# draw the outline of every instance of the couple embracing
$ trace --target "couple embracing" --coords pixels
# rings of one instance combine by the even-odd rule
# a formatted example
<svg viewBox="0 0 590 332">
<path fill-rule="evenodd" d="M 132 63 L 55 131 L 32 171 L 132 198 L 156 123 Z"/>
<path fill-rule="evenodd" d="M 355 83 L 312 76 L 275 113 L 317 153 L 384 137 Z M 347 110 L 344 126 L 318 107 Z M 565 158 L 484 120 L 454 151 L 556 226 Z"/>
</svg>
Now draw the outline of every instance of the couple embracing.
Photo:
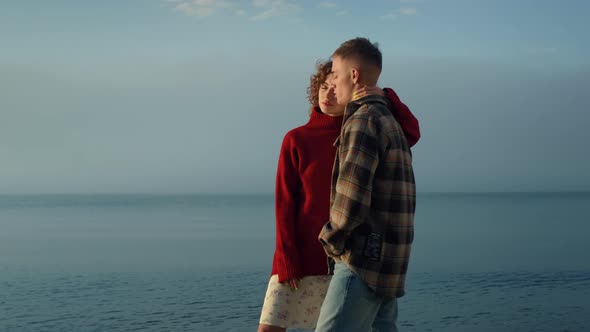
<svg viewBox="0 0 590 332">
<path fill-rule="evenodd" d="M 382 68 L 382 55 L 377 45 L 365 38 L 355 38 L 340 45 L 328 62 L 318 64 L 316 73 L 311 77 L 308 93 L 311 109 L 308 123 L 286 133 L 281 147 L 276 182 L 276 245 L 271 275 L 260 318 L 259 332 L 284 331 L 288 329 L 314 329 L 318 332 L 332 332 L 397 331 L 397 298 L 403 296 L 411 245 L 414 236 L 415 184 L 410 148 L 420 139 L 418 121 L 391 88 L 379 89 L 377 84 Z"/>
</svg>

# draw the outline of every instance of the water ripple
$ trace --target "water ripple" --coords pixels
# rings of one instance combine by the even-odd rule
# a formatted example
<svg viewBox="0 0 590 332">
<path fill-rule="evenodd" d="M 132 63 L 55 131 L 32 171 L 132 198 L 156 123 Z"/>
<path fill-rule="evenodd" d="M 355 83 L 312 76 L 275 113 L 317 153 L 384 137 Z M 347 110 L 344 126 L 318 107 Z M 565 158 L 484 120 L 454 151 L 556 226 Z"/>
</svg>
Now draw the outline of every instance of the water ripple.
<svg viewBox="0 0 590 332">
<path fill-rule="evenodd" d="M 0 330 L 31 331 L 60 331 L 65 330 L 88 331 L 164 331 L 255 331 L 269 275 L 261 270 L 247 273 L 204 273 L 153 275 L 126 274 L 64 275 L 22 275 L 0 283 L 2 298 L 5 319 L 0 324 Z M 407 296 L 400 299 L 400 326 L 406 331 L 494 331 L 498 330 L 515 331 L 579 331 L 590 325 L 590 308 L 586 300 L 590 295 L 590 272 L 523 273 L 421 274 L 410 275 Z"/>
</svg>

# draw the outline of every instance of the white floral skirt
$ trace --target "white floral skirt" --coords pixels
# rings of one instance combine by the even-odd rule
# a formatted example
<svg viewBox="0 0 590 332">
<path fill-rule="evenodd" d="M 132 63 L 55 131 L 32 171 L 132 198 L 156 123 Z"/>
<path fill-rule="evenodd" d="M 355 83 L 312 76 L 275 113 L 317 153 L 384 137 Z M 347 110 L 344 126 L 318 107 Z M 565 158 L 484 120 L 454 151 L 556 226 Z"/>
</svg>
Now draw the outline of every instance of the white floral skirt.
<svg viewBox="0 0 590 332">
<path fill-rule="evenodd" d="M 293 329 L 314 329 L 317 323 L 321 306 L 325 297 L 331 279 L 331 275 L 311 276 L 304 277 L 299 281 L 297 290 L 291 288 L 287 283 L 283 284 L 278 282 L 278 275 L 272 275 L 269 282 L 263 306 L 260 320 L 260 324 L 263 324 Z"/>
</svg>

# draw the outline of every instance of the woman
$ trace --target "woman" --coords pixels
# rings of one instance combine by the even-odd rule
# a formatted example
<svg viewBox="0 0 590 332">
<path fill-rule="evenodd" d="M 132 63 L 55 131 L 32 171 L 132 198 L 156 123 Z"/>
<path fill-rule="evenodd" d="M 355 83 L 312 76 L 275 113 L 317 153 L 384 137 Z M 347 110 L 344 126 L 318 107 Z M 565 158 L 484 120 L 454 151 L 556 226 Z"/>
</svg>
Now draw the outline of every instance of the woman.
<svg viewBox="0 0 590 332">
<path fill-rule="evenodd" d="M 316 324 L 321 306 L 331 278 L 328 274 L 327 258 L 317 236 L 329 217 L 331 176 L 336 150 L 333 144 L 340 133 L 345 105 L 337 105 L 333 89 L 328 83 L 331 70 L 331 62 L 317 64 L 317 72 L 312 76 L 307 92 L 311 106 L 309 122 L 305 125 L 294 129 L 285 134 L 280 153 L 276 182 L 276 246 L 269 285 L 267 290 L 260 320 L 258 332 L 283 332 L 287 329 L 313 329 Z M 406 106 L 399 99 L 392 89 L 366 88 L 356 93 L 358 98 L 371 94 L 385 95 L 389 99 L 392 112 L 404 130 L 410 146 L 414 145 L 419 138 L 418 122 Z"/>
</svg>

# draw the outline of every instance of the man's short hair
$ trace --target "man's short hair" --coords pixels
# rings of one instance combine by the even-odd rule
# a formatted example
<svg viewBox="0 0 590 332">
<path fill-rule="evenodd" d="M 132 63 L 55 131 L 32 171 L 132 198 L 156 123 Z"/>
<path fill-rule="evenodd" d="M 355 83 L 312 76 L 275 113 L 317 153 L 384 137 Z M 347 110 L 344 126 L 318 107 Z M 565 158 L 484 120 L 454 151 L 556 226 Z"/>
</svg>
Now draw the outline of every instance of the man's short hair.
<svg viewBox="0 0 590 332">
<path fill-rule="evenodd" d="M 369 39 L 360 37 L 349 40 L 341 44 L 333 54 L 333 57 L 338 57 L 345 59 L 356 58 L 364 64 L 376 66 L 381 72 L 382 68 L 382 56 L 377 43 L 371 43 Z"/>
</svg>

